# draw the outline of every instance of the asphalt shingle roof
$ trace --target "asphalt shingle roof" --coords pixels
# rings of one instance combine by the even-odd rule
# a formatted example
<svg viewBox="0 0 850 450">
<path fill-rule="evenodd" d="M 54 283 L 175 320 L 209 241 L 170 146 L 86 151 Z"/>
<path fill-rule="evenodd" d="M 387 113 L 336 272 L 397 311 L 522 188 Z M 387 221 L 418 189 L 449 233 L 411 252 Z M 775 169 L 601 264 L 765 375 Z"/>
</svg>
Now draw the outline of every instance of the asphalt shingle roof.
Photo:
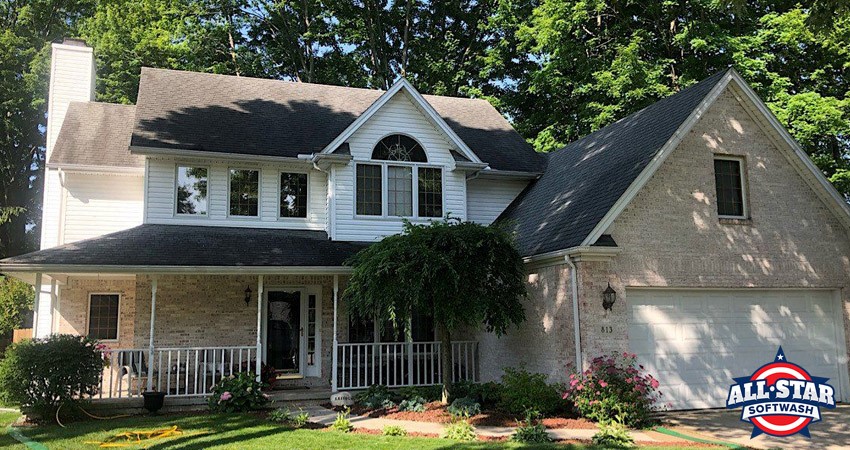
<svg viewBox="0 0 850 450">
<path fill-rule="evenodd" d="M 376 90 L 159 69 L 143 68 L 141 78 L 131 146 L 195 150 L 211 152 L 293 157 L 301 154 L 318 152 L 326 146 L 382 95 L 383 91 Z M 478 157 L 495 169 L 540 172 L 545 162 L 508 123 L 500 113 L 485 100 L 433 96 L 424 96 L 427 101 Z"/>
<path fill-rule="evenodd" d="M 547 169 L 541 177 L 524 190 L 496 221 L 510 224 L 516 232 L 518 245 L 523 256 L 530 256 L 573 247 L 580 245 L 648 164 L 727 72 L 723 71 L 716 74 L 678 93 L 664 99 L 549 154 Z"/>
<path fill-rule="evenodd" d="M 135 106 L 127 105 L 92 102 L 72 102 L 69 106 L 50 158 L 49 164 L 71 164 L 78 165 L 144 168 L 144 156 L 130 154 L 129 146 L 134 120 Z"/>
<path fill-rule="evenodd" d="M 0 260 L 0 266 L 21 265 L 156 266 L 224 267 L 341 266 L 345 260 L 369 244 L 330 240 L 324 231 L 313 231 L 199 226 L 144 224 L 133 228 L 90 239 Z"/>
</svg>

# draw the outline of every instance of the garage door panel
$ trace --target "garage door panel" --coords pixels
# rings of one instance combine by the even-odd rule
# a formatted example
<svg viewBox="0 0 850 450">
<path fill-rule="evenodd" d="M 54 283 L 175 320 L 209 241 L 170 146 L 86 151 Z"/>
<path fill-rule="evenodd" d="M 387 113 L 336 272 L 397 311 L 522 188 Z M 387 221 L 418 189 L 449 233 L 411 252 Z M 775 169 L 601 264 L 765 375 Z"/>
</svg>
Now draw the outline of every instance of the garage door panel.
<svg viewBox="0 0 850 450">
<path fill-rule="evenodd" d="M 733 377 L 745 375 L 771 360 L 778 346 L 782 345 L 789 358 L 819 376 L 838 377 L 839 341 L 833 311 L 833 293 L 827 291 L 689 290 L 634 290 L 627 293 L 632 309 L 629 337 L 630 347 L 641 364 L 660 381 L 665 402 L 670 401 L 675 409 L 724 407 L 726 393 Z"/>
</svg>

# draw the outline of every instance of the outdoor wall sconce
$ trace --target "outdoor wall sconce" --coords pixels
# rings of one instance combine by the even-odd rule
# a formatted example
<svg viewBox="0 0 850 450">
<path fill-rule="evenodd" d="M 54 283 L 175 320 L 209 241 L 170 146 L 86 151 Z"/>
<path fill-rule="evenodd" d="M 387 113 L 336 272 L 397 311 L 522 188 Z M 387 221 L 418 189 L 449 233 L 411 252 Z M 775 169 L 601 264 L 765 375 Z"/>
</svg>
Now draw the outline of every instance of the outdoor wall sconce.
<svg viewBox="0 0 850 450">
<path fill-rule="evenodd" d="M 603 293 L 603 307 L 605 311 L 612 310 L 613 306 L 616 301 L 616 291 L 611 287 L 609 282 L 606 288 Z"/>
<path fill-rule="evenodd" d="M 249 285 L 245 290 L 244 293 L 245 293 L 245 297 L 244 300 L 246 304 L 246 306 L 249 306 L 251 298 L 252 292 L 252 291 Z"/>
</svg>

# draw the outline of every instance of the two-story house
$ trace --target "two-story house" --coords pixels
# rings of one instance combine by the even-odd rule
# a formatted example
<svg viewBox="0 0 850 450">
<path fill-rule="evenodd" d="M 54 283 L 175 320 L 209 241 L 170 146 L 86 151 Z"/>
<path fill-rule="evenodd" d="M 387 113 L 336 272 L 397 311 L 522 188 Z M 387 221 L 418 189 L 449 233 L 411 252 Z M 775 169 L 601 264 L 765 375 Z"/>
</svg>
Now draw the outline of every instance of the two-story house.
<svg viewBox="0 0 850 450">
<path fill-rule="evenodd" d="M 0 261 L 0 271 L 31 282 L 37 289 L 35 336 L 70 333 L 92 336 L 109 345 L 110 366 L 104 373 L 102 397 L 134 397 L 147 388 L 177 396 L 203 396 L 218 377 L 235 371 L 273 367 L 282 385 L 314 387 L 314 391 L 433 384 L 440 380 L 440 345 L 429 317 L 416 317 L 405 332 L 379 331 L 377 324 L 350 320 L 342 293 L 350 270 L 343 262 L 370 243 L 400 231 L 403 219 L 422 223 L 450 216 L 486 224 L 498 221 L 513 227 L 528 268 L 527 322 L 500 338 L 473 329 L 452 346 L 456 379 L 497 380 L 504 367 L 520 365 L 563 381 L 569 369 L 607 352 L 632 352 L 662 383 L 661 389 L 674 408 L 722 407 L 730 377 L 750 372 L 781 344 L 790 358 L 814 374 L 830 378 L 841 400 L 850 400 L 847 363 L 850 314 L 850 209 L 739 75 L 729 69 L 550 154 L 537 154 L 486 100 L 421 95 L 404 79 L 385 91 L 144 68 L 136 105 L 95 103 L 93 50 L 77 40 L 53 45 L 48 116 L 42 250 Z"/>
</svg>

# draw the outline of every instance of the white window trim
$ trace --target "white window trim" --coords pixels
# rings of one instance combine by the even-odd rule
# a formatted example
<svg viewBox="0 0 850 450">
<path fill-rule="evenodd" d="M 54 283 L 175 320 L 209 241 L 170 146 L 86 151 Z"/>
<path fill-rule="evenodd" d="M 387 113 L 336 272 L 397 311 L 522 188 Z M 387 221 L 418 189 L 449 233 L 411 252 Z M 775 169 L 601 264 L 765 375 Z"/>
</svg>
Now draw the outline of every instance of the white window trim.
<svg viewBox="0 0 850 450">
<path fill-rule="evenodd" d="M 277 173 L 276 187 L 276 198 L 277 210 L 276 214 L 279 221 L 290 222 L 305 222 L 309 220 L 311 213 L 311 199 L 312 189 L 311 185 L 312 179 L 311 171 L 279 169 Z M 281 210 L 280 191 L 282 187 L 281 184 L 281 177 L 283 173 L 300 174 L 307 174 L 306 210 L 305 217 L 285 217 L 281 216 Z"/>
<path fill-rule="evenodd" d="M 203 219 L 207 219 L 211 216 L 210 206 L 211 208 L 211 203 L 210 199 L 212 190 L 210 181 L 211 175 L 211 167 L 206 165 L 200 165 L 188 163 L 184 163 L 176 162 L 174 168 L 173 199 L 173 216 L 181 220 L 202 218 Z M 179 180 L 179 167 L 194 168 L 202 168 L 207 170 L 207 209 L 206 214 L 182 214 L 177 212 L 177 191 Z"/>
<path fill-rule="evenodd" d="M 738 216 L 734 215 L 722 215 L 718 213 L 718 219 L 728 219 L 745 220 L 750 218 L 749 213 L 747 180 L 745 166 L 746 168 L 746 159 L 742 156 L 715 154 L 714 153 L 712 161 L 712 169 L 714 160 L 720 160 L 735 161 L 739 163 L 739 174 L 741 182 L 742 215 Z M 715 177 L 715 202 L 719 202 L 717 191 L 717 183 Z M 717 210 L 717 204 L 714 209 Z"/>
<path fill-rule="evenodd" d="M 120 339 L 121 334 L 121 307 L 123 294 L 116 292 L 88 292 L 88 298 L 86 314 L 86 321 L 85 328 L 86 336 L 89 336 L 90 331 L 91 313 L 91 304 L 92 296 L 97 295 L 116 295 L 118 298 L 118 311 L 116 327 L 116 339 L 97 339 L 101 342 L 117 343 Z"/>
<path fill-rule="evenodd" d="M 369 220 L 395 220 L 403 218 L 407 218 L 416 221 L 424 221 L 437 219 L 441 219 L 446 214 L 446 175 L 447 169 L 443 166 L 435 164 L 391 161 L 375 160 L 369 160 L 355 161 L 353 174 L 354 182 L 353 197 L 354 213 L 353 217 L 356 219 Z M 357 195 L 358 191 L 357 172 L 357 165 L 376 165 L 381 166 L 382 188 L 382 211 L 381 215 L 365 215 L 357 214 Z M 412 167 L 412 209 L 413 215 L 409 216 L 388 215 L 388 166 L 407 166 Z M 419 183 L 419 179 L 418 174 L 419 168 L 432 168 L 441 170 L 441 185 L 442 189 L 441 204 L 443 215 L 439 217 L 419 216 L 419 191 L 418 187 Z"/>
<path fill-rule="evenodd" d="M 262 217 L 262 205 L 263 193 L 262 186 L 263 172 L 261 168 L 257 167 L 228 167 L 226 170 L 227 183 L 226 198 L 226 216 L 228 219 L 249 221 L 263 218 Z M 258 187 L 257 198 L 258 204 L 257 211 L 257 215 L 253 216 L 247 215 L 235 215 L 231 214 L 230 199 L 231 195 L 231 172 L 236 170 L 254 171 L 258 172 Z"/>
</svg>

